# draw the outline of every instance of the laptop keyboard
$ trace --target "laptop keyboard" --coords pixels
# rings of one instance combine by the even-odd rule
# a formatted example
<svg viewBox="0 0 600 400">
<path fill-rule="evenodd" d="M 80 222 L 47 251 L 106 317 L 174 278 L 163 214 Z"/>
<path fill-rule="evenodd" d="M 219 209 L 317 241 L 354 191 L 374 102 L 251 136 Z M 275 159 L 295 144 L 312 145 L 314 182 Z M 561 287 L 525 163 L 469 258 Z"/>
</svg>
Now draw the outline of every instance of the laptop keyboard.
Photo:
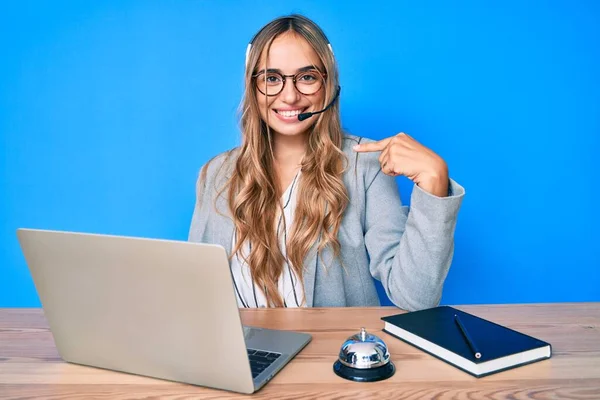
<svg viewBox="0 0 600 400">
<path fill-rule="evenodd" d="M 257 377 L 276 360 L 281 356 L 281 354 L 272 352 L 262 351 L 248 348 L 247 350 L 251 368 L 252 374 L 253 379 Z"/>
</svg>

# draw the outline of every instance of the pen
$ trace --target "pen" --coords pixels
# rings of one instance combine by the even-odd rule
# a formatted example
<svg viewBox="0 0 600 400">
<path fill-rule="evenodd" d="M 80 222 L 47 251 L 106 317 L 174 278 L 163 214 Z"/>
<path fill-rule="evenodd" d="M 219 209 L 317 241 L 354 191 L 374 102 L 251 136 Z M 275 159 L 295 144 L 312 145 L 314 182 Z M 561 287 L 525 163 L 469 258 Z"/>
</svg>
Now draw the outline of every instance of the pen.
<svg viewBox="0 0 600 400">
<path fill-rule="evenodd" d="M 457 314 L 454 315 L 455 321 L 459 328 L 465 340 L 469 346 L 472 351 L 474 355 L 477 359 L 481 358 L 481 352 L 478 350 L 476 345 L 463 324 L 461 320 Z"/>
</svg>

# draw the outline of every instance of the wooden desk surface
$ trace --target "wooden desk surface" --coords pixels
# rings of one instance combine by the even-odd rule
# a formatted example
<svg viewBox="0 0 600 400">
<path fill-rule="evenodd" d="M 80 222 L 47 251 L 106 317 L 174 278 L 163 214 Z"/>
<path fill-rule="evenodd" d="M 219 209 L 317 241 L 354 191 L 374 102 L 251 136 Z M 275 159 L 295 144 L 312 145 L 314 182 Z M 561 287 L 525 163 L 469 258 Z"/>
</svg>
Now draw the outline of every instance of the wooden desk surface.
<svg viewBox="0 0 600 400">
<path fill-rule="evenodd" d="M 293 399 L 478 399 L 530 398 L 539 399 L 567 398 L 600 400 L 600 303 L 570 303 L 566 304 L 495 305 L 457 306 L 463 310 L 550 342 L 553 347 L 553 357 L 548 360 L 477 379 L 382 332 L 383 322 L 380 317 L 401 312 L 394 308 L 360 308 L 244 310 L 241 317 L 247 325 L 308 332 L 314 336 L 312 342 L 268 384 L 252 397 L 258 398 Z M 198 399 L 248 398 L 244 395 L 65 363 L 59 357 L 41 309 L 0 309 L 0 398 L 99 398 L 112 399 L 139 398 Z M 386 381 L 371 383 L 355 383 L 338 378 L 331 369 L 343 340 L 358 331 L 361 326 L 378 335 L 387 343 L 397 370 L 394 376 Z"/>
</svg>

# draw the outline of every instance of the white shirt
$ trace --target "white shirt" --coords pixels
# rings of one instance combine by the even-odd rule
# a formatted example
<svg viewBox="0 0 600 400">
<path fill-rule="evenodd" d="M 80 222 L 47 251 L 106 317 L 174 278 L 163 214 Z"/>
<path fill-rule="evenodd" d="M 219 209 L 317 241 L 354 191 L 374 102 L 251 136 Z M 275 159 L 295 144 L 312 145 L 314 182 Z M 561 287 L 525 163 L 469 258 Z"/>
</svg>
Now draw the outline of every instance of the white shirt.
<svg viewBox="0 0 600 400">
<path fill-rule="evenodd" d="M 286 246 L 286 242 L 293 221 L 296 204 L 296 198 L 297 186 L 300 175 L 300 170 L 294 178 L 292 182 L 281 197 L 283 211 L 283 215 L 278 216 L 277 233 L 282 253 L 286 261 L 283 267 L 283 271 L 278 283 L 279 292 L 283 299 L 285 307 L 305 307 L 303 284 L 301 280 L 298 279 L 287 258 Z M 231 262 L 231 269 L 234 280 L 237 301 L 239 307 L 267 307 L 268 304 L 262 290 L 257 286 L 253 282 L 249 268 L 243 258 L 234 255 Z M 249 256 L 250 245 L 246 243 L 242 246 L 241 250 L 245 256 Z M 233 240 L 233 245 L 235 245 L 236 239 L 236 234 L 234 229 Z"/>
</svg>

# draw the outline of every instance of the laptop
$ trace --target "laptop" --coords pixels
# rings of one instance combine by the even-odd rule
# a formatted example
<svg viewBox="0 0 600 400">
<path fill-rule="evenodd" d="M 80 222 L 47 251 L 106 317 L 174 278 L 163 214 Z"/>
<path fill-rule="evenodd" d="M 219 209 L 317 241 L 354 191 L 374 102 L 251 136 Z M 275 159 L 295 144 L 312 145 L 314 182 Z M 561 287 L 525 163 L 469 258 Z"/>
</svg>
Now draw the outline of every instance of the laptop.
<svg viewBox="0 0 600 400">
<path fill-rule="evenodd" d="M 44 230 L 18 229 L 17 235 L 60 356 L 68 362 L 174 381 L 250 394 L 261 388 L 299 352 L 312 338 L 308 334 L 242 326 L 226 251 L 222 246 L 188 242 Z"/>
</svg>

